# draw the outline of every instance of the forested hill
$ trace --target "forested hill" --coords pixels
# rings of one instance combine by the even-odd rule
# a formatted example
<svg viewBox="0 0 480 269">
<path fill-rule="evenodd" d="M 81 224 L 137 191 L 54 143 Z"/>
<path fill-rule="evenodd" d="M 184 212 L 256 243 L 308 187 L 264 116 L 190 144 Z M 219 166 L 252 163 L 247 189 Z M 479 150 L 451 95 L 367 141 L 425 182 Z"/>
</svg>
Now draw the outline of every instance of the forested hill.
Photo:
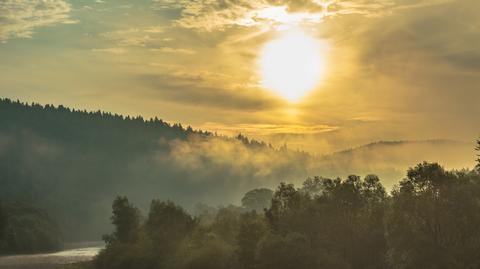
<svg viewBox="0 0 480 269">
<path fill-rule="evenodd" d="M 146 207 L 151 197 L 173 200 L 188 207 L 199 201 L 212 204 L 235 202 L 247 191 L 260 186 L 273 186 L 281 180 L 291 180 L 305 177 L 307 173 L 302 161 L 293 164 L 291 160 L 309 159 L 307 155 L 282 149 L 276 150 L 260 142 L 250 140 L 242 135 L 235 138 L 219 137 L 210 133 L 184 128 L 179 124 L 171 125 L 159 119 L 144 120 L 140 117 L 126 117 L 115 114 L 74 110 L 61 106 L 27 104 L 2 98 L 0 105 L 0 200 L 6 202 L 21 201 L 47 210 L 61 224 L 67 240 L 86 239 L 98 239 L 99 235 L 108 231 L 108 218 L 111 200 L 117 195 L 127 195 L 140 205 Z"/>
<path fill-rule="evenodd" d="M 109 218 L 112 200 L 118 195 L 126 195 L 142 209 L 147 209 L 151 198 L 169 199 L 189 209 L 199 202 L 213 205 L 238 203 L 245 192 L 261 187 L 274 188 L 280 182 L 300 183 L 309 176 L 337 176 L 377 174 L 388 189 L 403 177 L 406 169 L 424 160 L 437 161 L 449 168 L 471 167 L 475 157 L 474 146 L 466 143 L 420 141 L 395 143 L 389 142 L 378 143 L 348 151 L 315 158 L 307 154 L 282 148 L 277 149 L 241 135 L 231 138 L 183 127 L 179 124 L 170 124 L 158 119 L 146 120 L 140 117 L 127 117 L 115 114 L 74 110 L 60 106 L 26 104 L 0 98 L 0 202 L 8 204 L 15 202 L 34 206 L 47 212 L 52 219 L 58 222 L 66 240 L 78 240 L 99 239 L 101 234 L 110 232 Z"/>
</svg>

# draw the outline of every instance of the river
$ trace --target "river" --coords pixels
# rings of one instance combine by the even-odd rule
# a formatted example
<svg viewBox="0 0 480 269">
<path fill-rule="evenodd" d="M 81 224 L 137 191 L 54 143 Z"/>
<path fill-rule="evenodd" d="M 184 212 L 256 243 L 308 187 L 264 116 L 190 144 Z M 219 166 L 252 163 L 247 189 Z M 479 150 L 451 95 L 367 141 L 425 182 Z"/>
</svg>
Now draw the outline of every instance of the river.
<svg viewBox="0 0 480 269">
<path fill-rule="evenodd" d="M 104 246 L 103 242 L 87 242 L 85 243 L 80 243 L 68 245 L 66 249 L 58 252 L 41 254 L 16 255 L 0 256 L 0 269 L 55 269 L 62 265 L 92 260 Z"/>
</svg>

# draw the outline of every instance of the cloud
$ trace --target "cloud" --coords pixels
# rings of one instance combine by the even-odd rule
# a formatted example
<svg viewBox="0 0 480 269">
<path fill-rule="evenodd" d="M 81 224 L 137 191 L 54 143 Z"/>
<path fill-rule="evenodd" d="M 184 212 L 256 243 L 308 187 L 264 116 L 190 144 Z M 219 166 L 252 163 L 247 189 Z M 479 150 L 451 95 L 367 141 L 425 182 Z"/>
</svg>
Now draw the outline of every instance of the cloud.
<svg viewBox="0 0 480 269">
<path fill-rule="evenodd" d="M 205 71 L 201 72 L 194 72 L 182 69 L 174 71 L 165 71 L 165 73 L 161 74 L 145 74 L 137 77 L 138 82 L 149 87 L 151 95 L 159 96 L 180 103 L 199 105 L 204 105 L 217 108 L 226 109 L 248 111 L 255 111 L 269 109 L 276 107 L 279 103 L 274 99 L 270 98 L 264 91 L 246 84 L 237 84 L 233 83 L 230 76 L 223 74 Z M 152 63 L 153 67 L 156 64 Z"/>
<path fill-rule="evenodd" d="M 477 15 L 477 11 L 480 7 L 480 2 L 476 1 L 466 0 L 460 3 L 443 0 L 445 1 L 421 1 L 410 6 L 418 9 L 409 11 L 399 10 L 397 16 L 385 18 L 374 25 L 370 25 L 366 31 L 361 32 L 361 36 L 350 36 L 356 47 L 360 47 L 360 57 L 364 65 L 373 68 L 375 72 L 384 73 L 395 73 L 398 78 L 399 71 L 408 75 L 408 70 L 421 69 L 428 73 L 420 78 L 426 78 L 437 73 L 450 73 L 454 71 L 457 75 L 466 72 L 480 72 L 480 47 L 473 44 L 480 44 L 480 38 L 478 34 L 480 27 L 480 19 Z M 432 6 L 429 8 L 418 8 L 428 5 Z M 432 4 L 443 5 L 433 8 Z"/>
<path fill-rule="evenodd" d="M 162 48 L 158 48 L 150 49 L 150 51 L 155 52 L 171 53 L 176 54 L 185 54 L 189 55 L 197 53 L 194 50 L 181 48 L 163 47 Z"/>
<path fill-rule="evenodd" d="M 190 178 L 217 179 L 224 180 L 236 180 L 235 184 L 239 184 L 242 182 L 254 182 L 254 185 L 276 184 L 281 180 L 296 181 L 306 177 L 310 159 L 307 155 L 286 151 L 282 152 L 265 147 L 256 148 L 245 145 L 242 141 L 235 139 L 229 139 L 221 137 L 211 137 L 205 138 L 192 136 L 187 141 L 181 140 L 174 140 L 168 143 L 171 151 L 168 157 L 178 169 L 187 170 L 197 176 Z M 157 158 L 164 159 L 164 154 Z"/>
<path fill-rule="evenodd" d="M 245 27 L 260 26 L 264 27 L 267 25 L 273 26 L 309 23 L 317 23 L 322 22 L 324 18 L 342 15 L 357 14 L 369 17 L 381 16 L 388 14 L 397 9 L 405 9 L 432 6 L 450 2 L 453 0 L 413 0 L 409 1 L 391 0 L 304 0 L 300 1 L 288 0 L 264 0 L 258 1 L 246 0 L 230 1 L 196 0 L 191 1 L 183 0 L 178 1 L 154 0 L 154 8 L 163 10 L 168 9 L 180 10 L 180 18 L 175 21 L 176 25 L 187 28 L 191 28 L 208 31 L 218 30 L 222 30 L 232 26 L 241 26 Z"/>
<path fill-rule="evenodd" d="M 128 51 L 126 49 L 117 47 L 112 47 L 112 48 L 94 49 L 92 49 L 93 52 L 97 52 L 104 53 L 113 54 L 117 55 L 124 54 Z"/>
<path fill-rule="evenodd" d="M 124 54 L 128 49 L 135 48 L 147 48 L 153 46 L 155 42 L 159 40 L 159 34 L 164 32 L 164 26 L 149 26 L 147 27 L 129 28 L 106 32 L 98 35 L 103 38 L 103 42 L 108 46 L 112 46 L 111 48 L 99 49 L 94 49 L 91 51 L 98 52 L 104 52 L 114 54 Z M 181 53 L 188 54 L 187 50 L 177 49 L 176 53 Z M 175 51 L 163 51 L 172 53 Z"/>
<path fill-rule="evenodd" d="M 54 12 L 47 7 L 63 1 L 0 1 L 0 36 L 4 40 L 36 31 L 42 26 L 62 23 L 57 18 L 50 24 L 31 22 L 44 19 L 39 15 L 20 16 L 22 8 L 13 8 L 13 3 L 23 3 L 23 9 L 45 10 L 45 17 L 65 15 L 67 22 L 74 15 L 82 21 L 82 27 L 74 27 L 71 32 L 60 31 L 50 34 L 44 43 L 29 42 L 17 47 L 5 46 L 0 53 L 3 76 L 0 82 L 4 95 L 34 101 L 50 102 L 48 98 L 78 106 L 99 107 L 126 113 L 156 116 L 224 132 L 253 134 L 255 138 L 276 142 L 318 153 L 323 153 L 384 139 L 388 140 L 442 138 L 473 140 L 478 134 L 480 107 L 477 103 L 480 98 L 480 34 L 480 0 L 326 0 L 322 1 L 304 0 L 228 0 L 222 1 L 204 0 L 154 1 L 155 10 L 151 10 L 152 0 L 135 2 L 129 10 L 117 8 L 124 3 L 109 1 L 102 5 L 93 5 L 93 12 L 81 11 L 82 4 L 71 4 L 74 11 Z M 287 118 L 279 111 L 291 107 L 257 85 L 261 79 L 257 59 L 264 45 L 282 32 L 272 30 L 289 23 L 300 24 L 313 36 L 329 43 L 327 74 L 317 89 L 295 106 L 299 114 Z M 103 100 L 93 97 L 75 98 L 85 93 L 106 96 Z M 50 61 L 59 55 L 63 56 L 62 61 Z M 31 26 L 14 28 L 19 22 Z M 109 12 L 95 12 L 100 6 Z M 138 100 L 138 105 L 124 100 Z M 28 81 L 24 79 L 24 73 L 30 74 Z M 45 95 L 37 96 L 45 88 Z"/>
<path fill-rule="evenodd" d="M 267 1 L 257 1 L 242 0 L 238 1 L 181 1 L 173 4 L 168 2 L 160 1 L 156 4 L 164 9 L 171 8 L 181 10 L 181 18 L 174 23 L 181 27 L 199 29 L 209 31 L 223 29 L 232 26 L 242 26 L 246 27 L 279 23 L 288 21 L 289 23 L 310 20 L 318 21 L 322 19 L 322 14 L 314 13 L 308 14 L 304 12 L 299 16 L 294 14 L 290 14 L 288 5 L 277 5 L 272 4 Z"/>
<path fill-rule="evenodd" d="M 41 27 L 59 24 L 64 24 L 75 23 L 76 21 L 70 18 L 71 7 L 70 4 L 62 0 L 37 0 L 33 1 L 21 0 L 4 0 L 0 2 L 0 41 L 6 42 L 8 39 L 15 38 L 31 38 L 34 33 L 34 29 Z"/>
<path fill-rule="evenodd" d="M 365 175 L 373 173 L 379 175 L 384 185 L 389 189 L 403 177 L 407 169 L 425 160 L 433 162 L 437 161 L 451 169 L 460 169 L 474 166 L 474 151 L 471 143 L 447 140 L 407 141 L 392 141 L 371 143 L 367 145 L 322 156 L 314 156 L 295 151 L 274 149 L 267 147 L 248 146 L 239 140 L 222 137 L 198 137 L 192 136 L 187 140 L 180 140 L 164 141 L 170 150 L 168 154 L 162 152 L 155 155 L 156 160 L 162 162 L 166 161 L 178 170 L 188 172 L 186 179 L 192 182 L 214 182 L 221 186 L 230 185 L 229 191 L 241 190 L 244 192 L 250 188 L 261 186 L 272 187 L 282 181 L 297 183 L 301 182 L 308 176 L 346 177 L 350 174 Z M 238 193 L 232 196 L 241 195 Z"/>
<path fill-rule="evenodd" d="M 172 0 L 154 0 L 152 1 L 154 4 L 154 8 L 159 10 L 166 9 L 181 9 L 186 3 L 186 1 Z"/>
<path fill-rule="evenodd" d="M 449 169 L 457 169 L 470 168 L 474 167 L 474 152 L 472 143 L 450 140 L 437 140 L 409 141 L 382 141 L 373 143 L 323 156 L 317 159 L 317 163 L 321 167 L 320 171 L 327 171 L 324 175 L 331 176 L 345 176 L 349 174 L 357 174 L 364 175 L 373 173 L 379 175 L 384 185 L 389 189 L 403 177 L 408 167 L 412 167 L 423 161 L 433 162 L 437 162 L 445 166 Z"/>
<path fill-rule="evenodd" d="M 156 34 L 162 31 L 158 28 L 154 27 L 144 28 L 145 29 L 135 28 L 125 29 L 103 33 L 101 36 L 108 41 L 113 41 L 117 46 L 121 46 L 128 47 L 126 46 L 139 47 L 145 47 L 150 42 L 155 39 L 150 34 Z"/>
<path fill-rule="evenodd" d="M 339 127 L 322 124 L 279 124 L 257 123 L 247 124 L 249 123 L 242 124 L 228 125 L 223 123 L 207 122 L 197 127 L 203 129 L 213 131 L 223 134 L 231 135 L 235 135 L 239 133 L 244 133 L 251 134 L 257 137 L 260 136 L 281 136 L 286 135 L 290 136 L 297 135 L 312 135 L 319 134 L 336 130 Z"/>
</svg>

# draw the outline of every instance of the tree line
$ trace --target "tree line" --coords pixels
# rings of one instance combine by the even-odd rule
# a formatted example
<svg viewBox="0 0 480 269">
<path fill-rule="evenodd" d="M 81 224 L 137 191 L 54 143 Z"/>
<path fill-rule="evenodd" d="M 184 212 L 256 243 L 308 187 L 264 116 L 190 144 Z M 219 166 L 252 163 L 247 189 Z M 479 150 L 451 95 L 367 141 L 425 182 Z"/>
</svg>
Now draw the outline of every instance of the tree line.
<svg viewBox="0 0 480 269">
<path fill-rule="evenodd" d="M 112 222 L 115 228 L 114 232 L 104 237 L 107 246 L 92 263 L 95 269 L 207 268 L 278 269 L 308 268 L 345 269 L 419 268 L 446 269 L 458 268 L 465 269 L 480 268 L 480 176 L 479 170 L 448 171 L 438 164 L 424 162 L 408 170 L 405 178 L 388 194 L 376 175 L 368 175 L 363 178 L 353 175 L 343 179 L 334 179 L 319 177 L 309 178 L 299 187 L 282 182 L 274 192 L 264 189 L 254 190 L 246 194 L 242 200 L 242 207 L 232 206 L 216 209 L 203 205 L 192 215 L 179 206 L 170 201 L 153 200 L 146 216 L 125 197 L 117 197 L 113 203 Z"/>
<path fill-rule="evenodd" d="M 240 144 L 250 151 L 268 151 L 280 155 L 284 154 L 281 150 L 242 135 L 230 138 L 221 136 L 177 123 L 171 124 L 157 118 L 145 119 L 140 116 L 124 116 L 102 111 L 91 111 L 70 109 L 64 106 L 42 105 L 35 103 L 27 103 L 6 99 L 0 99 L 0 200 L 6 207 L 19 201 L 26 205 L 33 205 L 46 211 L 52 219 L 55 219 L 66 241 L 94 240 L 111 229 L 104 215 L 109 214 L 110 203 L 118 193 L 124 193 L 144 207 L 148 207 L 149 199 L 144 197 L 170 197 L 183 204 L 194 204 L 198 197 L 209 195 L 211 203 L 223 203 L 231 194 L 222 190 L 222 181 L 229 172 L 225 167 L 214 166 L 206 161 L 202 166 L 209 174 L 198 173 L 189 167 L 183 167 L 174 162 L 172 150 L 178 144 L 184 143 L 188 145 L 190 139 L 197 141 L 221 140 L 228 144 Z M 229 181 L 242 183 L 246 179 L 250 180 L 257 171 L 245 166 L 240 175 L 229 175 Z M 252 181 L 251 186 L 244 189 L 232 188 L 231 192 L 243 192 L 256 184 Z M 187 189 L 196 189 L 195 193 L 184 191 Z"/>
<path fill-rule="evenodd" d="M 62 245 L 62 233 L 57 223 L 45 210 L 20 202 L 12 203 L 0 203 L 0 254 L 35 253 L 53 251 L 61 249 Z"/>
</svg>

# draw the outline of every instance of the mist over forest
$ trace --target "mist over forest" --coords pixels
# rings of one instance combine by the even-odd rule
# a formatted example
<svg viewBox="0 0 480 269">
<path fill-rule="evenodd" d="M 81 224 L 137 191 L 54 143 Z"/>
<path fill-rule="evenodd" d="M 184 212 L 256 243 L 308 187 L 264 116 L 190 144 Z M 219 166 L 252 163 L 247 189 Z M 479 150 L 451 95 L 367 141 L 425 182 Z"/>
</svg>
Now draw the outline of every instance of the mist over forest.
<svg viewBox="0 0 480 269">
<path fill-rule="evenodd" d="M 263 187 L 273 189 L 280 182 L 301 183 L 305 178 L 319 175 L 333 177 L 355 174 L 364 175 L 374 173 L 380 176 L 381 182 L 389 189 L 403 177 L 406 169 L 423 160 L 438 160 L 449 168 L 473 167 L 475 154 L 472 144 L 448 140 L 380 142 L 325 156 L 314 156 L 286 147 L 276 147 L 239 135 L 235 137 L 220 136 L 156 119 L 146 120 L 140 117 L 123 116 L 99 111 L 93 112 L 74 110 L 61 106 L 29 104 L 3 99 L 0 104 L 0 196 L 3 203 L 23 202 L 47 211 L 58 223 L 66 241 L 96 239 L 111 229 L 108 218 L 111 201 L 118 195 L 126 195 L 142 209 L 147 209 L 151 198 L 174 201 L 192 211 L 198 203 L 214 206 L 238 203 L 247 191 Z"/>
<path fill-rule="evenodd" d="M 116 0 L 0 0 L 0 269 L 480 269 L 480 0 Z"/>
</svg>

